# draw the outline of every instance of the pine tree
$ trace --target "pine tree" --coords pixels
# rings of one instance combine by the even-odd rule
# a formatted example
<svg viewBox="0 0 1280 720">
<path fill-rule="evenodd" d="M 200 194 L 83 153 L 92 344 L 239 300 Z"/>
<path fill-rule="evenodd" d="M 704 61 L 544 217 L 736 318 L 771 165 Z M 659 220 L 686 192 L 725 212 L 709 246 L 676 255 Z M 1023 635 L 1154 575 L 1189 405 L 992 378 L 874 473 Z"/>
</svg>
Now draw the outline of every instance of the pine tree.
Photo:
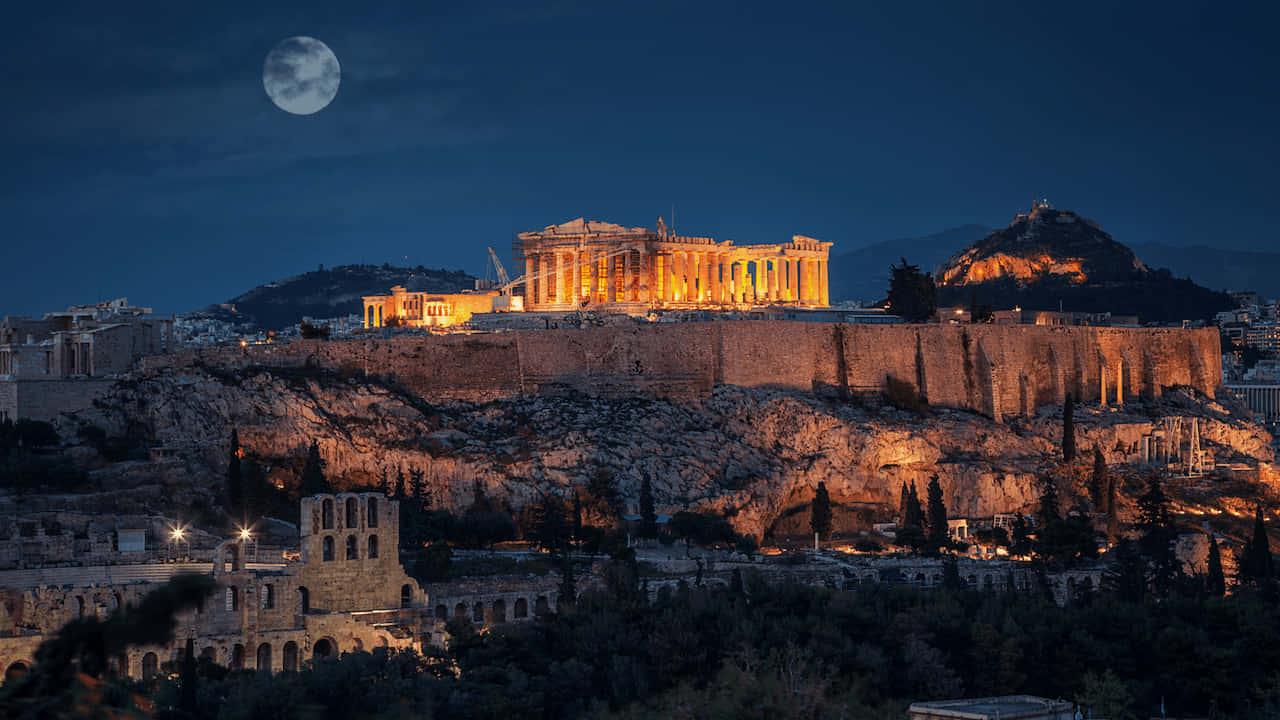
<svg viewBox="0 0 1280 720">
<path fill-rule="evenodd" d="M 1148 490 L 1139 499 L 1137 527 L 1140 533 L 1139 548 L 1150 564 L 1152 589 L 1162 597 L 1167 595 L 1180 573 L 1180 566 L 1174 546 L 1176 531 L 1168 511 L 1168 503 L 1158 475 L 1153 474 L 1148 479 Z"/>
<path fill-rule="evenodd" d="M 1238 572 L 1238 582 L 1243 585 L 1251 585 L 1267 589 L 1274 577 L 1274 567 L 1265 526 L 1262 508 L 1260 504 L 1255 509 L 1255 525 L 1252 538 L 1244 548 L 1240 558 Z"/>
<path fill-rule="evenodd" d="M 938 477 L 935 473 L 931 477 L 927 490 L 928 526 L 928 549 L 932 552 L 936 552 L 948 543 L 948 531 L 947 514 Z"/>
<path fill-rule="evenodd" d="M 1146 591 L 1145 563 L 1132 540 L 1123 540 L 1107 553 L 1108 566 L 1102 577 L 1101 585 L 1104 590 L 1114 594 L 1124 602 L 1138 603 L 1142 601 Z"/>
<path fill-rule="evenodd" d="M 814 498 L 811 504 L 811 530 L 821 540 L 829 540 L 832 528 L 832 510 L 830 498 L 824 482 L 819 481 Z"/>
<path fill-rule="evenodd" d="M 932 318 L 936 311 L 936 285 L 931 273 L 921 273 L 919 266 L 908 264 L 905 258 L 901 258 L 901 266 L 891 266 L 890 286 L 887 297 L 887 304 L 890 311 L 910 322 L 922 322 Z"/>
<path fill-rule="evenodd" d="M 1063 411 L 1062 451 L 1064 462 L 1068 463 L 1072 462 L 1075 456 L 1074 399 L 1068 394 L 1065 399 Z"/>
<path fill-rule="evenodd" d="M 227 479 L 228 498 L 229 502 L 228 509 L 233 513 L 241 513 L 244 509 L 244 486 L 241 463 L 242 450 L 238 436 L 238 432 L 234 427 L 231 435 L 229 461 Z"/>
<path fill-rule="evenodd" d="M 569 527 L 564 516 L 564 509 L 560 500 L 553 495 L 547 494 L 534 512 L 534 531 L 535 539 L 539 546 L 553 553 L 558 553 L 567 548 L 569 536 Z"/>
<path fill-rule="evenodd" d="M 1225 578 L 1220 555 L 1220 550 L 1214 534 L 1211 530 L 1208 534 L 1208 551 L 1206 584 L 1208 593 L 1214 597 L 1223 597 L 1226 589 Z"/>
<path fill-rule="evenodd" d="M 405 496 L 406 479 L 403 467 L 398 468 L 396 478 L 393 487 L 391 497 L 398 500 L 403 500 Z"/>
<path fill-rule="evenodd" d="M 1009 550 L 1012 555 L 1019 556 L 1025 556 L 1031 551 L 1031 545 L 1029 531 L 1025 517 L 1019 512 L 1015 517 L 1012 523 L 1010 545 Z"/>
<path fill-rule="evenodd" d="M 1090 480 L 1090 499 L 1095 513 L 1103 508 L 1108 479 L 1108 470 L 1105 458 L 1099 447 L 1094 446 L 1093 471 Z"/>
<path fill-rule="evenodd" d="M 657 528 L 655 508 L 651 482 L 647 474 L 642 480 L 639 499 L 640 513 L 640 520 L 639 535 L 643 538 L 653 538 L 657 536 Z"/>
<path fill-rule="evenodd" d="M 921 549 L 925 542 L 923 513 L 914 483 L 909 488 L 906 500 L 906 506 L 902 524 L 897 533 L 896 543 L 901 546 L 910 548 L 917 551 Z"/>
<path fill-rule="evenodd" d="M 424 509 L 430 507 L 432 502 L 432 495 L 430 486 L 425 482 L 425 473 L 423 469 L 416 467 L 412 467 L 409 471 L 411 496 L 417 506 Z"/>
<path fill-rule="evenodd" d="M 313 440 L 308 452 L 300 480 L 300 489 L 303 496 L 334 492 L 324 473 L 325 462 L 320 455 L 317 441 Z"/>
<path fill-rule="evenodd" d="M 942 570 L 943 570 L 941 583 L 944 588 L 955 590 L 961 590 L 966 587 L 964 582 L 959 575 L 958 566 L 958 561 L 955 555 L 949 554 L 943 557 Z"/>
</svg>

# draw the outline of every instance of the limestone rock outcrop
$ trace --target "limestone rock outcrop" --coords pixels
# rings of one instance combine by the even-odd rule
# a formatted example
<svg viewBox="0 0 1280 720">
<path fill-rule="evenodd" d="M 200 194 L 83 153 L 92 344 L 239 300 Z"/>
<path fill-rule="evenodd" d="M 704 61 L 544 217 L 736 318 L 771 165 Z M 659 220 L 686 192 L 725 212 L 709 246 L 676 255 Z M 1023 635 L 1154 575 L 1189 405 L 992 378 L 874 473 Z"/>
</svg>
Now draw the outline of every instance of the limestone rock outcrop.
<svg viewBox="0 0 1280 720">
<path fill-rule="evenodd" d="M 935 409 L 924 416 L 866 402 L 841 402 L 793 392 L 719 385 L 703 400 L 675 402 L 645 397 L 534 396 L 486 402 L 429 403 L 397 386 L 319 369 L 252 369 L 156 372 L 119 385 L 97 407 L 76 419 L 118 434 L 143 430 L 152 443 L 176 454 L 187 486 L 211 494 L 221 488 L 232 427 L 248 453 L 270 467 L 272 480 L 287 486 L 294 481 L 307 446 L 316 439 L 331 479 L 340 487 L 377 484 L 401 471 L 420 471 L 431 487 L 435 505 L 459 510 L 469 504 L 477 480 L 491 497 L 517 511 L 551 492 L 562 495 L 612 482 L 624 504 L 635 503 L 643 477 L 651 479 L 660 511 L 691 509 L 725 514 L 739 531 L 761 535 L 809 502 L 819 481 L 846 513 L 861 508 L 878 518 L 892 518 L 902 482 L 915 483 L 922 493 L 930 475 L 938 474 L 951 516 L 978 517 L 1030 508 L 1039 494 L 1039 471 L 1059 458 L 1061 410 L 1049 405 L 1034 416 L 1001 424 L 968 410 Z M 1204 445 L 1219 458 L 1270 467 L 1274 460 L 1266 432 L 1218 403 L 1190 391 L 1175 391 L 1158 400 L 1133 401 L 1122 409 L 1081 406 L 1076 413 L 1078 447 L 1100 447 L 1110 463 L 1135 462 L 1141 440 L 1161 417 L 1172 414 L 1198 417 Z"/>
</svg>

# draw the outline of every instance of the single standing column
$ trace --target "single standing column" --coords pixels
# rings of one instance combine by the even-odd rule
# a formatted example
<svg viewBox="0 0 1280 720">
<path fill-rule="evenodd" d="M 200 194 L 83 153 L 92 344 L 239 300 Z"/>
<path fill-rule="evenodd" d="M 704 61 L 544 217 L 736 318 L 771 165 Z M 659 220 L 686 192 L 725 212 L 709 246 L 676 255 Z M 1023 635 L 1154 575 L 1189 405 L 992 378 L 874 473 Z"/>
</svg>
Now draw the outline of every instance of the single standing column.
<svg viewBox="0 0 1280 720">
<path fill-rule="evenodd" d="M 1101 365 L 1100 368 L 1101 405 L 1105 408 L 1108 404 L 1107 397 L 1107 369 L 1105 365 Z"/>
<path fill-rule="evenodd" d="M 1116 390 L 1116 403 L 1118 406 L 1123 404 L 1124 400 L 1123 394 L 1124 390 L 1123 383 L 1123 373 L 1124 361 L 1122 360 L 1117 363 L 1116 374 L 1116 380 L 1115 384 Z"/>
<path fill-rule="evenodd" d="M 830 306 L 828 279 L 828 259 L 819 260 L 819 304 L 823 306 Z"/>
<path fill-rule="evenodd" d="M 572 284 L 570 296 L 571 300 L 576 307 L 582 297 L 582 252 L 579 247 L 572 252 Z"/>
<path fill-rule="evenodd" d="M 534 279 L 536 264 L 534 254 L 526 254 L 525 261 L 525 277 L 524 290 L 525 302 L 529 307 L 536 303 Z"/>
</svg>

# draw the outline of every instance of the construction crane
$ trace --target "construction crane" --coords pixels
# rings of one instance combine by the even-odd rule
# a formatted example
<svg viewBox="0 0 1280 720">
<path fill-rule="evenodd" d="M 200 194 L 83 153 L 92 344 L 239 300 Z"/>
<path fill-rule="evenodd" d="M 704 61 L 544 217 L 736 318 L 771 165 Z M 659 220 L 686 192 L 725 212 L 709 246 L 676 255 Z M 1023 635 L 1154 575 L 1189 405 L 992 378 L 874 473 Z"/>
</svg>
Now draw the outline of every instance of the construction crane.
<svg viewBox="0 0 1280 720">
<path fill-rule="evenodd" d="M 556 274 L 556 268 L 549 268 L 531 275 L 522 275 L 512 279 L 507 272 L 494 249 L 489 246 L 488 250 L 490 261 L 496 275 L 499 297 L 495 299 L 494 310 L 524 310 L 524 297 L 517 301 L 511 291 L 517 286 L 526 285 L 537 280 L 544 280 Z M 585 267 L 592 262 L 597 262 L 624 255 L 632 251 L 631 247 L 624 247 L 619 249 L 595 255 L 591 260 L 579 263 L 579 267 Z M 563 270 L 572 273 L 572 263 Z"/>
<path fill-rule="evenodd" d="M 500 288 L 512 285 L 508 274 L 500 260 L 497 254 L 492 247 L 488 247 L 488 253 L 490 257 L 491 263 L 495 273 L 497 283 Z"/>
</svg>

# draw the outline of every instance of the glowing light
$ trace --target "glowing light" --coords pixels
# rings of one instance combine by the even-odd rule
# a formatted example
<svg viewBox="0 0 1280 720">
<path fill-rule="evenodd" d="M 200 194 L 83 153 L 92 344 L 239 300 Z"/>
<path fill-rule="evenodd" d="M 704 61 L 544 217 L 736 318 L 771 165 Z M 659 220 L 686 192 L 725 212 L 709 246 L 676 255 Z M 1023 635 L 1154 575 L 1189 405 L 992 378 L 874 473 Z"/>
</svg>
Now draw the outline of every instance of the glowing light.
<svg viewBox="0 0 1280 720">
<path fill-rule="evenodd" d="M 249 528 L 239 528 L 239 538 L 246 541 L 252 539 L 252 534 Z"/>
<path fill-rule="evenodd" d="M 183 540 L 184 536 L 184 528 L 180 526 L 172 527 L 171 536 L 175 542 Z"/>
</svg>

